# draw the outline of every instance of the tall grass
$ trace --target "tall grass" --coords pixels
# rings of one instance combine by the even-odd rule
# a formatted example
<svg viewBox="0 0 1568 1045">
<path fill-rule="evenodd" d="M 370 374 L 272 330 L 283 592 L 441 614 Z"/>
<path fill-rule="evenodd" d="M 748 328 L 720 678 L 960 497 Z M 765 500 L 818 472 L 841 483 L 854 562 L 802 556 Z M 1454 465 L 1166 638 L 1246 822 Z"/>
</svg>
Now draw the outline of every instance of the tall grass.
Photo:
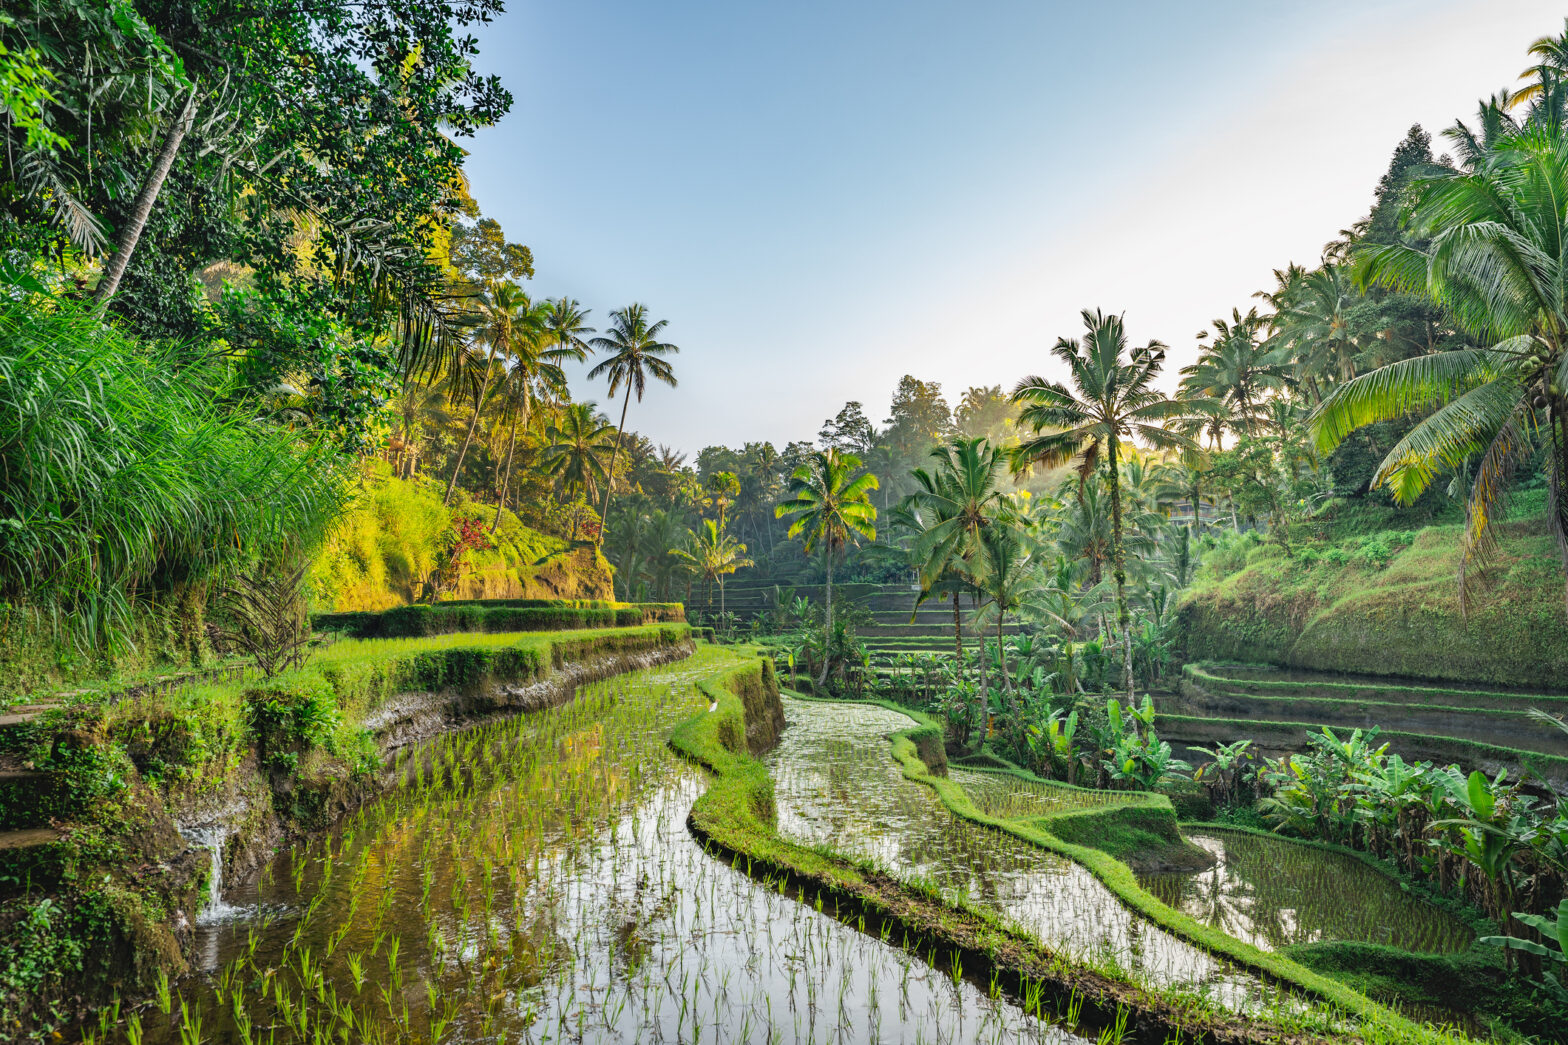
<svg viewBox="0 0 1568 1045">
<path fill-rule="evenodd" d="M 299 554 L 315 542 L 340 507 L 344 482 L 334 447 L 260 419 L 247 410 L 221 357 L 192 365 L 190 353 L 136 341 L 76 305 L 34 298 L 27 302 L 0 302 L 0 598 L 30 607 L 85 647 L 113 646 L 128 641 L 132 605 L 261 562 Z"/>
</svg>

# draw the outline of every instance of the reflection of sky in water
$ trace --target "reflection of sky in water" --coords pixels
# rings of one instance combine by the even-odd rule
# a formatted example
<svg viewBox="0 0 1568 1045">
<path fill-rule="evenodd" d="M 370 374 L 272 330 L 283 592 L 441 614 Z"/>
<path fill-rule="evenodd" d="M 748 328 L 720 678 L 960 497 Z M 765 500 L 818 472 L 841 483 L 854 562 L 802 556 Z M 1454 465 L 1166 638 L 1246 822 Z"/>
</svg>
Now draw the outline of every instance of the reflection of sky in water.
<svg viewBox="0 0 1568 1045">
<path fill-rule="evenodd" d="M 1109 958 L 1147 982 L 1208 991 L 1228 1004 L 1239 1005 L 1261 988 L 1255 979 L 1230 970 L 1204 952 L 1168 934 L 1124 907 L 1090 872 L 1070 860 L 951 814 L 929 787 L 903 779 L 885 737 L 912 724 L 907 717 L 876 706 L 785 700 L 788 729 L 767 762 L 774 781 L 780 834 L 807 843 L 825 843 L 842 852 L 871 860 L 901 877 L 926 879 L 968 898 L 1030 932 L 1052 949 L 1075 955 Z"/>
<path fill-rule="evenodd" d="M 1164 902 L 1231 935 L 1265 949 L 1330 940 L 1355 940 L 1379 943 L 1410 950 L 1444 953 L 1465 950 L 1473 943 L 1473 932 L 1457 918 L 1402 891 L 1399 883 L 1352 856 L 1242 832 L 1207 830 L 1189 832 L 1188 839 L 1217 855 L 1215 867 L 1193 874 L 1143 875 L 1142 884 Z"/>
</svg>

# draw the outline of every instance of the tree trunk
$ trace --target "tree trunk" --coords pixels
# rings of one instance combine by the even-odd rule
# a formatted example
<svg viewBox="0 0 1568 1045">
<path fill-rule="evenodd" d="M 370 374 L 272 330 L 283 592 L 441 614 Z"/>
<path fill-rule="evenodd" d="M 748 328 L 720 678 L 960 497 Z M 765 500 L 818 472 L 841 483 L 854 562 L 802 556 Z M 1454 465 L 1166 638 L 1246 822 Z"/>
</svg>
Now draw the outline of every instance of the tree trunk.
<svg viewBox="0 0 1568 1045">
<path fill-rule="evenodd" d="M 632 388 L 630 380 L 628 380 L 619 427 L 606 480 L 606 489 L 602 510 L 598 542 L 602 547 L 607 527 L 607 514 L 613 488 L 614 472 L 624 434 L 625 420 Z"/>
<path fill-rule="evenodd" d="M 517 419 L 515 414 L 510 431 L 508 448 L 495 518 L 491 528 L 492 534 L 498 529 L 509 488 L 509 482 L 513 464 L 513 457 L 515 450 Z"/>
<path fill-rule="evenodd" d="M 462 464 L 474 438 L 485 396 L 487 392 L 494 358 L 494 345 L 487 357 L 484 379 L 474 402 L 474 413 L 458 456 L 442 502 L 444 507 L 449 504 L 461 471 Z"/>
<path fill-rule="evenodd" d="M 119 232 L 114 253 L 109 259 L 94 296 L 95 305 L 104 308 L 116 292 L 177 153 L 193 123 L 196 111 L 196 94 L 194 88 L 181 111 L 175 116 L 157 156 L 141 189 L 133 201 L 131 211 Z"/>
<path fill-rule="evenodd" d="M 979 723 L 980 733 L 980 743 L 983 747 L 988 735 L 989 702 L 988 677 L 983 632 L 977 629 L 978 645 L 979 696 L 978 700 L 980 707 Z"/>
<path fill-rule="evenodd" d="M 725 583 L 723 575 L 720 575 L 718 579 L 720 590 L 720 615 L 721 621 L 725 613 Z"/>
<path fill-rule="evenodd" d="M 826 574 L 825 597 L 823 662 L 818 684 L 819 687 L 825 687 L 829 669 L 831 640 L 833 624 L 832 609 L 833 558 L 831 542 L 824 542 L 826 554 Z"/>
<path fill-rule="evenodd" d="M 1127 699 L 1130 706 L 1134 701 L 1134 689 L 1130 637 L 1130 615 L 1126 594 L 1126 572 L 1122 533 L 1122 515 L 1119 477 L 1117 467 L 1118 447 L 1114 433 L 1108 440 L 1108 461 L 1112 511 L 1113 566 L 1117 595 L 1117 614 L 1123 645 L 1124 680 Z"/>
<path fill-rule="evenodd" d="M 959 593 L 955 588 L 952 596 L 953 604 L 953 618 L 956 664 L 958 669 L 960 681 L 964 680 L 967 674 L 964 659 L 964 651 L 962 639 L 960 602 Z"/>
</svg>

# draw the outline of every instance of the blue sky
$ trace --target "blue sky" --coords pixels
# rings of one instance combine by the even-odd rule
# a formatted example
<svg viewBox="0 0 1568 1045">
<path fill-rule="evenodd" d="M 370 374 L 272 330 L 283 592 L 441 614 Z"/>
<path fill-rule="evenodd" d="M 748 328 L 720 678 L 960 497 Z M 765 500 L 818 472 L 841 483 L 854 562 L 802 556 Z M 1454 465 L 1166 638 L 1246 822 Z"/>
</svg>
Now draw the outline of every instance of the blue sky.
<svg viewBox="0 0 1568 1045">
<path fill-rule="evenodd" d="M 601 323 L 610 309 L 640 300 L 669 322 L 681 387 L 652 387 L 627 426 L 693 453 L 707 444 L 807 438 L 848 399 L 860 399 L 878 422 L 902 373 L 942 382 L 951 402 L 971 383 L 1010 386 L 1026 373 L 1054 372 L 1046 352 L 1058 335 L 1076 336 L 1082 307 L 1125 312 L 1132 337 L 1169 342 L 1173 369 L 1193 357 L 1197 331 L 1272 282 L 1272 268 L 1315 261 L 1324 242 L 1364 213 L 1395 144 L 1414 121 L 1435 133 L 1520 74 L 1531 39 L 1562 28 L 1563 8 L 1524 0 L 1389 0 L 1224 3 L 868 2 L 722 3 L 511 0 L 507 14 L 481 32 L 482 68 L 500 74 L 516 99 L 510 117 L 470 141 L 469 174 L 482 209 L 535 251 L 534 295 L 578 297 Z M 573 385 L 579 398 L 605 398 L 578 370 Z"/>
</svg>

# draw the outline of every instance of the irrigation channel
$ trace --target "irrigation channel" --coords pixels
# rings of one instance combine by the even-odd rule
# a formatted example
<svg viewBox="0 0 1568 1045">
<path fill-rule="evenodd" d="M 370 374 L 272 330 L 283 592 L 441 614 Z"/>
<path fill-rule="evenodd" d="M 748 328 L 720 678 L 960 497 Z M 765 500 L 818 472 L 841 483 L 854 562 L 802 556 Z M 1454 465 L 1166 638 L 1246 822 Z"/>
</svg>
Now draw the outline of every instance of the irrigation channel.
<svg viewBox="0 0 1568 1045">
<path fill-rule="evenodd" d="M 1100 967 L 1113 967 L 1148 985 L 1204 995 L 1229 1008 L 1251 1010 L 1284 1004 L 1279 992 L 1163 930 L 1126 908 L 1092 873 L 1069 859 L 952 814 L 929 787 L 905 779 L 889 754 L 888 736 L 915 724 L 907 716 L 876 706 L 784 699 L 788 729 L 767 759 L 775 790 L 780 834 L 804 843 L 831 845 L 836 851 L 870 860 L 902 879 L 924 881 L 991 912 L 1044 942 L 1051 949 Z M 1016 802 L 1024 809 L 1061 798 L 1031 792 L 1016 779 L 954 769 L 951 775 L 989 812 L 1006 816 L 995 807 Z"/>
<path fill-rule="evenodd" d="M 735 661 L 735 652 L 702 645 L 691 659 L 587 687 L 567 706 L 438 738 L 398 762 L 406 784 L 364 808 L 332 833 L 279 855 L 252 881 L 227 891 L 227 914 L 198 926 L 198 950 L 210 964 L 206 972 L 160 990 L 158 1000 L 137 1011 L 109 1009 L 85 1039 L 97 1042 L 692 1042 L 847 1042 L 974 1043 L 1087 1041 L 1070 1030 L 1029 1015 L 1012 1002 L 748 876 L 705 853 L 686 829 L 686 813 L 707 784 L 702 772 L 678 759 L 665 744 L 672 726 L 708 707 L 692 683 Z M 796 736 L 819 735 L 819 709 L 796 704 Z"/>
</svg>

